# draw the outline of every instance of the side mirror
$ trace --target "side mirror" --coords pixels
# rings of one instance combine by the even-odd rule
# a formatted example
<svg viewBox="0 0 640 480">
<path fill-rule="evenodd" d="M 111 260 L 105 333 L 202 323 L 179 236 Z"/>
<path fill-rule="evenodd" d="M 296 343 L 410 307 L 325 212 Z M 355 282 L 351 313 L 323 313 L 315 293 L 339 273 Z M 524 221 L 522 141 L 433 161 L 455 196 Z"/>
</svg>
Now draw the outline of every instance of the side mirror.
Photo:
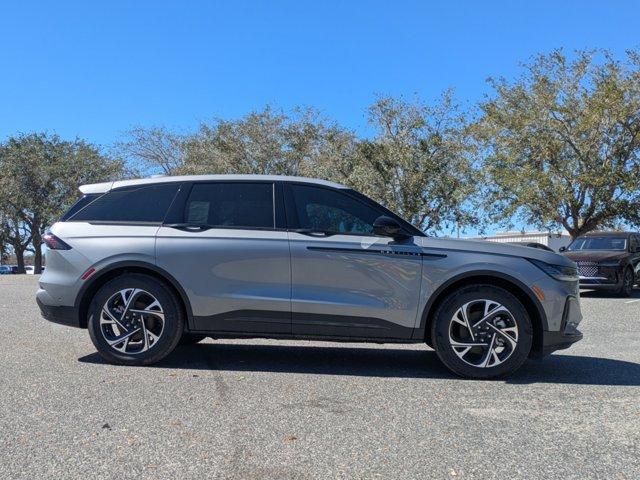
<svg viewBox="0 0 640 480">
<path fill-rule="evenodd" d="M 386 216 L 380 216 L 374 221 L 373 225 L 374 235 L 385 236 L 395 238 L 404 238 L 407 236 L 401 233 L 402 229 L 400 224 L 394 219 L 390 217 Z"/>
<path fill-rule="evenodd" d="M 559 248 L 559 252 L 563 252 L 567 250 L 567 247 L 565 246 L 563 246 Z"/>
</svg>

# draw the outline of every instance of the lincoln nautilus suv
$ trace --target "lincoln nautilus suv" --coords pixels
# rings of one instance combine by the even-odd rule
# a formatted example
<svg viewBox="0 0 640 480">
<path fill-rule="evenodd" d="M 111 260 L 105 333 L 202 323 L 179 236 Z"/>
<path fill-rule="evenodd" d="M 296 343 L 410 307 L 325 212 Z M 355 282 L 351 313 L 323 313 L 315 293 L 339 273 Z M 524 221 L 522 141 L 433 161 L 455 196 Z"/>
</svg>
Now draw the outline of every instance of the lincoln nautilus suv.
<svg viewBox="0 0 640 480">
<path fill-rule="evenodd" d="M 94 345 L 107 362 L 129 365 L 148 365 L 162 360 L 180 344 L 196 343 L 204 338 L 260 338 L 366 342 L 427 343 L 448 368 L 460 376 L 486 378 L 505 375 L 519 368 L 527 358 L 566 348 L 581 339 L 578 277 L 575 262 L 553 252 L 521 246 L 430 237 L 378 203 L 351 189 L 331 182 L 295 177 L 239 175 L 169 176 L 80 186 L 81 197 L 45 236 L 47 268 L 41 278 L 36 300 L 46 320 L 87 329 Z"/>
</svg>

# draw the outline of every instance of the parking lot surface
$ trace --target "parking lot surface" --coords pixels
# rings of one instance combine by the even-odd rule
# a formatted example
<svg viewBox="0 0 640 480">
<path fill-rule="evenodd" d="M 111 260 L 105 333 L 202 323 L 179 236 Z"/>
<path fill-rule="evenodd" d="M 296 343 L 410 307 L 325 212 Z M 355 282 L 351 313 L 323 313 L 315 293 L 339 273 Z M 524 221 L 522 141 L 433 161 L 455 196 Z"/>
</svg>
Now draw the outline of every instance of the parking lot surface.
<svg viewBox="0 0 640 480">
<path fill-rule="evenodd" d="M 468 381 L 451 376 L 426 345 L 367 345 L 302 342 L 209 340 L 193 347 L 181 347 L 158 366 L 141 368 L 109 366 L 96 354 L 86 331 L 55 325 L 41 319 L 34 300 L 37 276 L 2 276 L 0 286 L 0 478 L 218 478 L 241 479 L 407 478 L 575 478 L 640 479 L 640 291 L 630 300 L 583 293 L 583 341 L 542 361 L 528 361 L 520 371 L 504 381 Z"/>
</svg>

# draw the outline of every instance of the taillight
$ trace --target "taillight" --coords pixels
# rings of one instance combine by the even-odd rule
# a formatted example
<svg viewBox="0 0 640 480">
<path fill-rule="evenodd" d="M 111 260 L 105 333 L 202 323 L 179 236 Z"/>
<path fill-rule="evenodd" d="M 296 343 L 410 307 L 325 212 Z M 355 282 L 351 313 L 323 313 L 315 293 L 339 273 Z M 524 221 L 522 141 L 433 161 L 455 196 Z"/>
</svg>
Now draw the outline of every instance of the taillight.
<svg viewBox="0 0 640 480">
<path fill-rule="evenodd" d="M 52 250 L 69 250 L 72 248 L 69 245 L 56 236 L 50 233 L 45 233 L 43 236 L 43 240 L 47 247 Z"/>
</svg>

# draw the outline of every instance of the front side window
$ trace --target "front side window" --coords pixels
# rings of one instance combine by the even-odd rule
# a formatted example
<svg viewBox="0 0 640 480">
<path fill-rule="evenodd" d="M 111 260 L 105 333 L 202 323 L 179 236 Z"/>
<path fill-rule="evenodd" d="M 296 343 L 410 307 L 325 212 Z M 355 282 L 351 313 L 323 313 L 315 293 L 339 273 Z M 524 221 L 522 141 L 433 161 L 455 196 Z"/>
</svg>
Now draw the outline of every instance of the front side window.
<svg viewBox="0 0 640 480">
<path fill-rule="evenodd" d="M 107 193 L 94 200 L 69 217 L 67 221 L 102 222 L 161 223 L 167 212 L 180 185 L 176 183 L 146 185 L 121 188 Z"/>
<path fill-rule="evenodd" d="M 334 233 L 346 234 L 373 235 L 373 223 L 382 213 L 360 201 L 353 198 L 346 194 L 333 190 L 311 186 L 297 185 L 291 185 L 291 189 L 295 206 L 295 214 L 297 218 L 297 224 L 295 228 Z"/>
<path fill-rule="evenodd" d="M 627 239 L 624 237 L 581 237 L 575 240 L 568 248 L 569 251 L 598 250 L 610 250 L 623 251 L 627 249 Z"/>
<path fill-rule="evenodd" d="M 239 228 L 274 228 L 274 196 L 272 183 L 203 183 L 194 185 L 185 206 L 185 222 L 191 224 L 206 225 L 214 227 Z"/>
</svg>

